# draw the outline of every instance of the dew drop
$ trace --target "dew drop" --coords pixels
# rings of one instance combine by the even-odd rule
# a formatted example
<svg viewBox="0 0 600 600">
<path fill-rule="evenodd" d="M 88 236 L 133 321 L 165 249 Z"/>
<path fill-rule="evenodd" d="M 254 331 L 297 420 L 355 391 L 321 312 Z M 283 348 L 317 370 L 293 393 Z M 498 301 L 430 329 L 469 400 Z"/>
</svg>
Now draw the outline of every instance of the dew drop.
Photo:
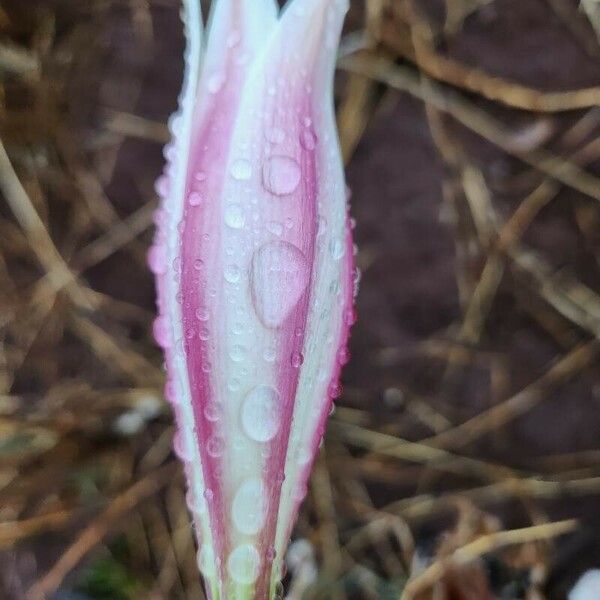
<svg viewBox="0 0 600 600">
<path fill-rule="evenodd" d="M 215 435 L 208 439 L 206 444 L 206 448 L 208 453 L 211 457 L 216 458 L 222 456 L 225 448 L 225 440 L 221 436 Z"/>
<path fill-rule="evenodd" d="M 240 281 L 241 276 L 241 272 L 238 266 L 234 265 L 228 265 L 225 269 L 224 273 L 224 277 L 227 282 L 234 284 Z"/>
<path fill-rule="evenodd" d="M 259 386 L 254 389 L 246 396 L 242 405 L 241 416 L 242 427 L 247 436 L 251 439 L 258 442 L 265 442 L 269 441 L 275 437 L 280 427 L 280 417 L 279 413 L 280 397 L 277 391 L 273 388 L 269 386 Z"/>
<path fill-rule="evenodd" d="M 340 383 L 335 381 L 330 384 L 328 392 L 330 397 L 330 398 L 334 399 L 339 397 L 342 393 L 342 387 Z"/>
<path fill-rule="evenodd" d="M 240 532 L 247 535 L 254 535 L 258 533 L 264 525 L 266 513 L 265 506 L 265 490 L 262 482 L 258 479 L 252 479 L 243 483 L 239 488 L 233 500 L 231 513 L 233 522 Z"/>
<path fill-rule="evenodd" d="M 302 146 L 305 150 L 312 151 L 316 148 L 317 140 L 315 133 L 310 128 L 306 128 L 301 131 L 300 136 L 300 142 Z"/>
<path fill-rule="evenodd" d="M 293 159 L 289 157 L 276 155 L 269 158 L 265 163 L 263 169 L 263 184 L 266 190 L 277 196 L 283 196 L 291 194 L 297 189 L 301 179 L 301 170 L 299 164 Z"/>
<path fill-rule="evenodd" d="M 357 318 L 356 315 L 354 308 L 349 308 L 345 310 L 343 315 L 344 323 L 349 326 L 353 325 L 356 321 Z"/>
<path fill-rule="evenodd" d="M 175 453 L 181 461 L 185 462 L 189 461 L 190 457 L 190 453 L 188 451 L 187 445 L 183 436 L 181 432 L 179 431 L 174 434 L 173 440 L 173 448 Z"/>
<path fill-rule="evenodd" d="M 339 364 L 343 366 L 344 365 L 348 363 L 350 359 L 350 355 L 348 350 L 346 347 L 342 347 L 338 352 L 337 356 Z"/>
<path fill-rule="evenodd" d="M 161 275 L 167 272 L 167 252 L 166 247 L 162 244 L 156 244 L 149 249 L 148 256 L 148 264 L 152 272 L 156 275 Z"/>
<path fill-rule="evenodd" d="M 202 197 L 200 193 L 196 192 L 193 192 L 189 195 L 188 200 L 190 206 L 194 207 L 199 206 L 202 202 Z"/>
<path fill-rule="evenodd" d="M 300 368 L 304 362 L 304 358 L 301 352 L 296 351 L 292 353 L 291 359 L 291 363 L 294 368 Z"/>
<path fill-rule="evenodd" d="M 252 299 L 255 310 L 262 323 L 267 327 L 276 328 L 280 326 L 296 305 L 307 287 L 309 278 L 309 267 L 306 259 L 302 252 L 294 245 L 283 241 L 276 241 L 265 244 L 257 250 L 252 259 L 251 280 Z"/>
<path fill-rule="evenodd" d="M 259 574 L 260 556 L 256 548 L 250 544 L 244 544 L 235 548 L 229 556 L 227 564 L 228 571 L 233 580 L 242 585 L 248 585 L 255 582 Z"/>
<path fill-rule="evenodd" d="M 240 229 L 244 227 L 245 221 L 245 216 L 243 210 L 238 204 L 232 204 L 226 207 L 224 216 L 225 222 L 228 226 L 234 229 Z"/>
<path fill-rule="evenodd" d="M 243 346 L 235 345 L 230 348 L 229 355 L 231 360 L 237 363 L 244 361 L 246 357 L 246 350 Z"/>
<path fill-rule="evenodd" d="M 162 174 L 157 180 L 155 184 L 155 190 L 159 197 L 165 198 L 169 195 L 170 187 L 170 181 L 168 176 Z"/>
<path fill-rule="evenodd" d="M 204 409 L 204 414 L 206 419 L 211 422 L 216 422 L 220 419 L 222 412 L 222 407 L 220 403 L 214 400 L 210 400 L 207 404 Z"/>
<path fill-rule="evenodd" d="M 195 312 L 196 318 L 201 321 L 205 322 L 209 320 L 209 311 L 204 307 L 199 307 Z"/>
<path fill-rule="evenodd" d="M 241 181 L 245 181 L 250 179 L 252 175 L 252 167 L 249 161 L 242 159 L 234 161 L 231 167 L 231 174 L 234 179 Z"/>
</svg>

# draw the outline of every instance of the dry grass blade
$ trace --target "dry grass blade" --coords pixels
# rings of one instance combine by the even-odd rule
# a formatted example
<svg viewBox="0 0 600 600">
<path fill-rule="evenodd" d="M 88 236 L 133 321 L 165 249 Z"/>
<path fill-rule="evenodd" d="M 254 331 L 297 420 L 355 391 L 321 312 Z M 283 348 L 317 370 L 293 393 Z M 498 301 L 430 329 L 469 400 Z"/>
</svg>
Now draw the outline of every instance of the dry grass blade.
<svg viewBox="0 0 600 600">
<path fill-rule="evenodd" d="M 447 569 L 452 565 L 461 565 L 472 561 L 486 554 L 507 546 L 532 542 L 547 541 L 574 531 L 579 524 L 574 520 L 566 520 L 561 522 L 547 523 L 514 530 L 502 531 L 483 536 L 476 540 L 458 549 L 446 561 L 436 561 L 422 573 L 408 582 L 403 592 L 400 600 L 412 600 L 420 594 L 433 586 L 435 582 L 442 578 Z"/>
<path fill-rule="evenodd" d="M 91 523 L 82 531 L 74 542 L 55 564 L 28 592 L 28 600 L 44 600 L 49 595 L 56 591 L 67 574 L 72 571 L 86 554 L 102 541 L 119 520 L 132 510 L 141 502 L 155 494 L 163 487 L 168 484 L 176 470 L 176 465 L 170 464 L 147 475 L 109 503 L 109 506 Z"/>
</svg>

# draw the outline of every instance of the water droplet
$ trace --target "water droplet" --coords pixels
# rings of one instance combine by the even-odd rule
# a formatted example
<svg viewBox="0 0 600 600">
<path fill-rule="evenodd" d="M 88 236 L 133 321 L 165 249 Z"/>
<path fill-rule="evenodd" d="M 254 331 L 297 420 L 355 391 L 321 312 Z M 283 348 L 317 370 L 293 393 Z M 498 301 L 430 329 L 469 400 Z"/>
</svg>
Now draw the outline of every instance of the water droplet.
<svg viewBox="0 0 600 600">
<path fill-rule="evenodd" d="M 234 284 L 240 281 L 241 276 L 241 272 L 239 268 L 235 265 L 228 265 L 225 269 L 224 273 L 224 277 L 227 282 Z"/>
<path fill-rule="evenodd" d="M 190 460 L 191 456 L 184 438 L 182 432 L 179 431 L 174 434 L 173 440 L 173 448 L 175 453 L 181 461 L 186 462 Z"/>
<path fill-rule="evenodd" d="M 209 320 L 210 315 L 208 309 L 204 307 L 199 307 L 195 312 L 196 318 L 201 321 L 205 322 Z"/>
<path fill-rule="evenodd" d="M 221 457 L 225 449 L 225 440 L 221 436 L 215 435 L 208 439 L 206 444 L 206 448 L 208 453 L 211 457 L 216 458 Z"/>
<path fill-rule="evenodd" d="M 355 310 L 352 307 L 345 310 L 343 315 L 344 323 L 349 326 L 353 325 L 356 321 L 356 314 Z"/>
<path fill-rule="evenodd" d="M 263 184 L 266 189 L 274 195 L 281 196 L 292 194 L 297 189 L 301 179 L 301 171 L 300 167 L 296 161 L 289 157 L 276 155 L 269 158 L 265 163 L 263 169 Z"/>
<path fill-rule="evenodd" d="M 249 180 L 252 175 L 252 167 L 249 161 L 244 159 L 240 159 L 235 161 L 234 161 L 231 167 L 231 173 L 234 179 L 242 181 Z"/>
<path fill-rule="evenodd" d="M 198 332 L 198 336 L 201 341 L 208 341 L 210 338 L 210 332 L 208 328 L 206 327 L 201 327 Z"/>
<path fill-rule="evenodd" d="M 311 129 L 307 128 L 302 130 L 300 134 L 300 142 L 303 148 L 309 151 L 313 151 L 316 147 L 317 142 L 317 138 L 315 134 Z"/>
<path fill-rule="evenodd" d="M 153 332 L 154 338 L 160 347 L 164 349 L 171 347 L 171 341 L 169 333 L 169 326 L 167 318 L 163 316 L 160 316 L 155 319 L 153 326 Z"/>
<path fill-rule="evenodd" d="M 276 328 L 280 326 L 299 301 L 308 284 L 309 276 L 309 266 L 302 252 L 294 245 L 281 241 L 275 241 L 266 244 L 257 250 L 253 257 L 252 264 L 251 279 L 252 299 L 257 315 L 265 326 L 272 328 Z"/>
<path fill-rule="evenodd" d="M 235 362 L 241 362 L 245 359 L 246 355 L 246 350 L 243 346 L 235 345 L 230 349 L 229 354 L 230 358 Z"/>
<path fill-rule="evenodd" d="M 151 247 L 148 253 L 148 264 L 152 272 L 156 275 L 161 275 L 167 272 L 167 252 L 166 247 L 162 244 L 156 244 Z"/>
<path fill-rule="evenodd" d="M 292 353 L 291 359 L 291 363 L 294 368 L 298 368 L 303 365 L 304 359 L 304 358 L 301 352 L 296 351 Z"/>
<path fill-rule="evenodd" d="M 155 190 L 158 195 L 162 198 L 166 198 L 169 194 L 170 188 L 170 180 L 168 176 L 162 174 L 157 180 L 155 184 Z"/>
<path fill-rule="evenodd" d="M 333 399 L 338 398 L 342 393 L 342 387 L 340 383 L 336 381 L 330 384 L 328 392 L 330 397 Z"/>
<path fill-rule="evenodd" d="M 210 400 L 207 404 L 204 409 L 204 415 L 207 420 L 212 422 L 216 422 L 220 419 L 222 412 L 222 407 L 220 403 L 214 400 Z"/>
<path fill-rule="evenodd" d="M 276 557 L 276 551 L 274 547 L 270 546 L 267 550 L 266 554 L 266 558 L 269 563 L 270 561 L 270 563 L 274 561 Z"/>
<path fill-rule="evenodd" d="M 195 270 L 200 271 L 204 265 L 203 261 L 200 259 L 196 259 L 193 265 Z"/>
<path fill-rule="evenodd" d="M 279 413 L 280 397 L 277 391 L 273 388 L 269 386 L 258 386 L 247 395 L 243 402 L 241 414 L 241 420 L 244 431 L 252 440 L 259 442 L 265 442 L 269 441 L 275 437 L 280 427 L 280 415 Z"/>
<path fill-rule="evenodd" d="M 338 352 L 337 357 L 340 365 L 344 365 L 348 363 L 350 359 L 350 355 L 348 350 L 346 347 L 342 347 Z"/>
<path fill-rule="evenodd" d="M 254 535 L 258 533 L 264 525 L 266 514 L 266 505 L 265 490 L 261 481 L 257 479 L 252 479 L 243 483 L 239 488 L 233 500 L 231 513 L 233 522 L 240 532 L 247 535 Z"/>
<path fill-rule="evenodd" d="M 260 564 L 260 556 L 256 548 L 250 544 L 244 544 L 235 548 L 229 556 L 227 564 L 228 571 L 233 580 L 242 585 L 248 585 L 254 583 L 258 577 Z"/>
<path fill-rule="evenodd" d="M 239 205 L 235 204 L 231 204 L 226 207 L 224 216 L 225 222 L 228 226 L 234 229 L 240 229 L 244 227 L 245 221 L 245 216 L 243 210 Z"/>
<path fill-rule="evenodd" d="M 207 504 L 203 496 L 198 497 L 191 489 L 186 492 L 186 503 L 189 511 L 193 514 L 205 514 L 207 510 Z"/>
<path fill-rule="evenodd" d="M 197 182 L 202 182 L 206 180 L 207 176 L 205 172 L 201 171 L 200 171 L 196 173 L 194 177 Z"/>
<path fill-rule="evenodd" d="M 200 193 L 196 192 L 193 192 L 189 195 L 188 200 L 190 206 L 194 207 L 199 206 L 202 202 L 202 197 Z"/>
</svg>

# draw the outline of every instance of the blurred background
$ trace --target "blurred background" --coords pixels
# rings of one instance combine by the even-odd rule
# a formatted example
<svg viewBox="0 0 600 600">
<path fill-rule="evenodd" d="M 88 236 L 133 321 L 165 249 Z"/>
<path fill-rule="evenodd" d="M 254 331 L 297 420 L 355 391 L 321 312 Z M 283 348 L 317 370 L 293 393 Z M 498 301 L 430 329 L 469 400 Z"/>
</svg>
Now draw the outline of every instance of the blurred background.
<svg viewBox="0 0 600 600">
<path fill-rule="evenodd" d="M 336 100 L 363 280 L 342 397 L 332 418 L 290 550 L 286 588 L 289 599 L 563 600 L 583 571 L 600 565 L 600 227 L 600 2 L 587 0 L 353 0 L 339 63 Z M 172 421 L 162 397 L 162 358 L 151 337 L 155 288 L 144 258 L 153 233 L 154 183 L 162 167 L 167 118 L 175 108 L 181 80 L 183 42 L 178 0 L 0 0 L 0 599 L 61 600 L 202 599 L 192 533 L 185 505 L 182 473 L 171 451 Z M 572 600 L 598 600 L 599 593 Z"/>
</svg>

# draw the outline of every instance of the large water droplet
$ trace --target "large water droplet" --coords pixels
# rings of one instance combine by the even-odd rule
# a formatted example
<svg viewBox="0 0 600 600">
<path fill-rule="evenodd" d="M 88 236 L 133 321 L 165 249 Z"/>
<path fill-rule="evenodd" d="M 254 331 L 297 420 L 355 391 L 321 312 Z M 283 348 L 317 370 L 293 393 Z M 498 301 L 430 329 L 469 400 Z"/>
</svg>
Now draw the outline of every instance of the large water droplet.
<svg viewBox="0 0 600 600">
<path fill-rule="evenodd" d="M 229 556 L 227 564 L 229 573 L 233 580 L 242 585 L 248 585 L 254 583 L 258 577 L 260 564 L 260 556 L 256 548 L 250 544 L 243 544 L 234 549 Z"/>
<path fill-rule="evenodd" d="M 258 316 L 264 325 L 271 328 L 279 327 L 296 305 L 307 287 L 309 279 L 309 266 L 304 255 L 295 245 L 282 241 L 275 241 L 266 244 L 257 250 L 252 259 L 251 284 L 253 304 Z"/>
<path fill-rule="evenodd" d="M 241 414 L 241 420 L 243 429 L 247 436 L 253 440 L 259 442 L 267 442 L 274 438 L 278 431 L 280 426 L 280 397 L 278 393 L 274 388 L 267 386 L 258 386 L 247 395 L 243 402 Z"/>
<path fill-rule="evenodd" d="M 289 157 L 276 155 L 269 158 L 265 163 L 263 169 L 263 184 L 268 191 L 276 195 L 281 196 L 292 194 L 297 188 L 301 179 L 301 170 L 299 164 L 293 159 Z"/>
<path fill-rule="evenodd" d="M 234 161 L 231 167 L 231 173 L 234 179 L 242 181 L 249 180 L 252 175 L 252 167 L 249 161 L 244 159 L 240 159 L 235 161 Z"/>
<path fill-rule="evenodd" d="M 257 479 L 251 479 L 242 484 L 235 495 L 232 505 L 232 519 L 235 525 L 240 532 L 247 535 L 254 535 L 260 531 L 264 525 L 266 513 L 265 508 L 265 492 L 264 487 L 261 481 Z"/>
<path fill-rule="evenodd" d="M 224 216 L 225 222 L 228 226 L 234 229 L 240 229 L 244 227 L 245 221 L 245 217 L 243 209 L 239 205 L 235 204 L 231 204 L 226 207 Z"/>
</svg>

